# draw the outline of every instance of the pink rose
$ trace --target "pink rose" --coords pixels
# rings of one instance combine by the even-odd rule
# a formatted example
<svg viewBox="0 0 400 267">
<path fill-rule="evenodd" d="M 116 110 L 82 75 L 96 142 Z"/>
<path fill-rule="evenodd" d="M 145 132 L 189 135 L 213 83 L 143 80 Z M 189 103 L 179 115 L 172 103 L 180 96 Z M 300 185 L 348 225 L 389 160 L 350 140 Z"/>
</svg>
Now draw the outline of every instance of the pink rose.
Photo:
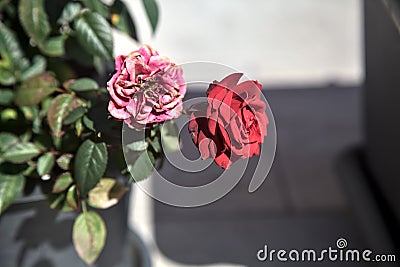
<svg viewBox="0 0 400 267">
<path fill-rule="evenodd" d="M 228 76 L 220 82 L 214 81 L 209 87 L 207 91 L 207 103 L 197 105 L 196 111 L 192 112 L 190 121 L 188 127 L 194 143 L 199 149 L 202 158 L 213 158 L 216 164 L 225 169 L 229 167 L 232 163 L 242 158 L 248 158 L 254 155 L 259 155 L 260 147 L 267 133 L 268 118 L 265 112 L 266 108 L 266 104 L 261 98 L 261 84 L 256 81 L 250 80 L 237 84 L 243 74 L 239 73 L 235 73 Z"/>
<path fill-rule="evenodd" d="M 109 103 L 108 110 L 113 117 L 117 119 L 122 120 L 131 127 L 141 129 L 153 123 L 161 122 L 175 118 L 180 115 L 182 108 L 182 100 L 186 92 L 186 85 L 182 75 L 182 69 L 178 66 L 171 62 L 168 58 L 160 56 L 157 52 L 148 45 L 145 45 L 138 50 L 132 52 L 126 56 L 118 56 L 115 61 L 115 72 L 107 84 L 107 88 L 111 98 Z"/>
</svg>

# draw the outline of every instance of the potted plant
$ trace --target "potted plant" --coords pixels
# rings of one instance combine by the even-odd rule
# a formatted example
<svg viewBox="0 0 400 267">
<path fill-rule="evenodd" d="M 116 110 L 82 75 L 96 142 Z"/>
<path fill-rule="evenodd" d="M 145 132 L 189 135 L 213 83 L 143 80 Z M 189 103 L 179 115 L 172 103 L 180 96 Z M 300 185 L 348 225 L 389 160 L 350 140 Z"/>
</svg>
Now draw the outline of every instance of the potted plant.
<svg viewBox="0 0 400 267">
<path fill-rule="evenodd" d="M 7 266 L 76 266 L 95 263 L 99 266 L 128 266 L 129 247 L 126 243 L 126 197 L 128 177 L 137 182 L 149 177 L 155 168 L 160 167 L 167 151 L 179 149 L 178 131 L 172 120 L 183 114 L 188 115 L 187 130 L 202 159 L 210 158 L 223 169 L 228 169 L 234 162 L 260 154 L 269 122 L 266 112 L 267 106 L 262 96 L 260 83 L 252 80 L 240 82 L 243 73 L 233 73 L 219 81 L 211 82 L 206 91 L 206 97 L 201 101 L 184 108 L 183 101 L 187 88 L 182 68 L 146 44 L 126 55 L 116 56 L 114 67 L 110 66 L 113 54 L 111 26 L 123 31 L 135 37 L 134 25 L 123 2 L 115 0 L 107 5 L 99 0 L 61 1 L 27 0 L 0 0 L 0 47 L 0 232 L 0 264 Z M 158 14 L 154 0 L 143 0 L 153 31 L 156 27 Z M 39 200 L 46 193 L 49 207 L 65 213 L 53 212 Z M 106 244 L 107 228 L 111 237 Z"/>
<path fill-rule="evenodd" d="M 59 255 L 59 259 L 67 259 L 64 263 L 58 262 L 56 266 L 68 266 L 82 264 L 70 256 L 77 258 L 68 245 L 73 243 L 79 257 L 87 264 L 94 263 L 104 248 L 107 233 L 106 224 L 118 223 L 111 228 L 126 227 L 126 221 L 116 213 L 119 208 L 126 214 L 126 207 L 113 208 L 109 211 L 98 211 L 112 206 L 125 197 L 127 179 L 120 172 L 126 169 L 119 140 L 112 132 L 120 133 L 121 123 L 107 119 L 105 104 L 108 99 L 107 91 L 104 86 L 112 70 L 113 54 L 113 41 L 112 30 L 119 30 L 137 40 L 135 25 L 123 0 L 114 0 L 105 4 L 100 0 L 60 1 L 42 0 L 0 0 L 0 200 L 0 226 L 2 234 L 1 242 L 3 254 L 0 258 L 0 266 L 26 265 L 26 256 L 31 248 L 36 248 L 46 241 L 56 250 L 50 249 L 45 258 L 37 257 L 37 265 L 43 265 L 53 253 L 58 253 L 61 248 L 68 252 Z M 157 24 L 158 15 L 157 6 L 154 0 L 143 0 L 153 31 Z M 107 258 L 117 250 L 112 250 L 98 263 L 102 266 L 114 266 Z M 124 232 L 111 230 L 111 234 L 119 235 L 110 240 L 124 241 Z M 66 212 L 61 214 L 47 209 L 41 200 L 45 195 L 50 208 Z M 109 222 L 104 222 L 102 216 L 114 218 Z M 10 242 L 14 239 L 18 243 L 15 247 Z"/>
</svg>

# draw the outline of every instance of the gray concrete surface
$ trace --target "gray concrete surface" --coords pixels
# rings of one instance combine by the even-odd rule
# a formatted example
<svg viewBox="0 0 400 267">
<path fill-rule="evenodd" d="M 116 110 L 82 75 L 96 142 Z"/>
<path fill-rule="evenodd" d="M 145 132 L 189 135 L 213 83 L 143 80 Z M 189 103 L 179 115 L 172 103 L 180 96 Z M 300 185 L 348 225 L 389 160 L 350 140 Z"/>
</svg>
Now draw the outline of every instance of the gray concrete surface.
<svg viewBox="0 0 400 267">
<path fill-rule="evenodd" d="M 251 171 L 256 163 L 255 159 L 250 161 L 250 165 L 243 178 L 231 192 L 219 201 L 199 208 L 178 208 L 155 202 L 155 236 L 157 244 L 166 257 L 185 264 L 205 264 L 223 262 L 230 262 L 247 266 L 263 266 L 255 256 L 264 243 L 275 248 L 321 248 L 335 245 L 336 240 L 341 237 L 346 238 L 352 247 L 363 248 L 368 245 L 351 208 L 345 188 L 339 177 L 335 166 L 342 152 L 362 142 L 360 111 L 360 88 L 318 88 L 317 89 L 265 91 L 266 96 L 274 112 L 278 135 L 277 153 L 273 167 L 267 179 L 258 191 L 251 194 L 246 191 L 251 177 Z M 198 179 L 208 180 L 213 178 L 182 173 L 167 164 L 161 171 L 169 180 L 179 183 L 185 177 L 185 183 L 199 184 Z M 214 166 L 216 174 L 219 168 Z"/>
</svg>

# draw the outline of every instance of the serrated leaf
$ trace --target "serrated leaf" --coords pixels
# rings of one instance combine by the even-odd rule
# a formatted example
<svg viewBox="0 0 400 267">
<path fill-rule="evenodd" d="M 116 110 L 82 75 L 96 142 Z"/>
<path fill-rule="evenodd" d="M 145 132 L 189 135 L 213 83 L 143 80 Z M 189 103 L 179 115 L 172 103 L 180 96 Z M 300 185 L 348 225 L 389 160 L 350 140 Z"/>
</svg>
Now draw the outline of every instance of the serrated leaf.
<svg viewBox="0 0 400 267">
<path fill-rule="evenodd" d="M 40 154 L 40 152 L 38 148 L 32 143 L 28 142 L 22 142 L 15 144 L 7 149 L 2 155 L 1 158 L 7 161 L 14 163 L 23 163 L 27 161 Z"/>
<path fill-rule="evenodd" d="M 41 156 L 40 156 L 37 162 L 37 171 L 40 176 L 42 176 L 49 173 L 53 167 L 55 162 L 55 158 L 53 154 L 50 152 L 49 152 L 45 154 Z"/>
<path fill-rule="evenodd" d="M 5 132 L 0 132 L 0 152 L 6 151 L 8 148 L 15 144 L 19 141 L 18 137 L 13 134 Z"/>
<path fill-rule="evenodd" d="M 55 137 L 59 138 L 62 134 L 62 127 L 63 121 L 69 113 L 71 111 L 73 98 L 71 95 L 67 94 L 61 94 L 56 97 L 52 100 L 48 109 L 47 116 L 47 120 L 50 127 Z"/>
<path fill-rule="evenodd" d="M 152 153 L 148 151 L 143 151 L 133 164 L 128 166 L 128 169 L 132 177 L 132 182 L 137 182 L 143 180 L 147 178 L 153 173 L 154 169 L 155 158 L 153 154 Z"/>
<path fill-rule="evenodd" d="M 96 81 L 93 80 L 89 78 L 80 78 L 71 83 L 71 84 L 69 87 L 70 90 L 81 92 L 84 91 L 98 90 L 99 86 Z"/>
<path fill-rule="evenodd" d="M 86 109 L 82 107 L 78 107 L 70 112 L 68 116 L 64 119 L 63 124 L 66 125 L 71 124 L 75 122 L 83 116 L 87 111 Z"/>
<path fill-rule="evenodd" d="M 8 89 L 0 89 L 0 105 L 8 105 L 12 102 L 14 98 L 14 94 L 12 90 Z"/>
<path fill-rule="evenodd" d="M 128 9 L 123 1 L 119 0 L 115 0 L 112 6 L 111 7 L 111 23 L 118 29 L 127 34 L 132 38 L 138 41 L 136 29 L 133 19 L 130 14 Z"/>
<path fill-rule="evenodd" d="M 18 68 L 18 63 L 23 59 L 23 54 L 18 41 L 15 36 L 14 32 L 8 28 L 0 21 L 0 54 L 1 56 L 0 65 L 6 69 L 13 71 Z"/>
<path fill-rule="evenodd" d="M 80 257 L 86 264 L 90 265 L 94 263 L 99 256 L 103 249 L 105 244 L 106 236 L 106 229 L 105 224 L 101 217 L 97 213 L 93 211 L 88 211 L 88 212 L 80 214 L 76 219 L 73 226 L 73 236 L 72 236 L 75 249 Z"/>
<path fill-rule="evenodd" d="M 6 208 L 20 195 L 23 190 L 25 182 L 25 178 L 20 174 L 16 175 L 12 175 L 4 174 L 0 173 L 0 216 Z"/>
<path fill-rule="evenodd" d="M 98 55 L 100 57 L 104 59 L 111 60 L 113 51 L 113 38 L 111 33 L 111 29 L 107 21 L 99 14 L 88 11 L 86 11 L 74 20 L 74 25 L 76 36 L 81 45 L 85 48 L 86 51 L 94 55 Z"/>
<path fill-rule="evenodd" d="M 65 6 L 60 17 L 57 22 L 60 24 L 67 23 L 71 22 L 79 13 L 81 9 L 81 5 L 78 3 L 70 2 L 65 5 Z"/>
<path fill-rule="evenodd" d="M 141 151 L 146 150 L 148 146 L 148 142 L 145 140 L 138 140 L 140 141 L 135 141 L 131 143 L 126 146 L 129 150 L 134 151 Z"/>
<path fill-rule="evenodd" d="M 28 79 L 38 75 L 44 72 L 46 68 L 47 65 L 46 60 L 45 58 L 39 55 L 35 55 L 33 58 L 33 62 L 31 66 L 24 71 L 23 72 L 21 76 L 21 80 L 24 81 Z"/>
<path fill-rule="evenodd" d="M 64 191 L 73 183 L 73 179 L 70 172 L 66 172 L 57 177 L 52 189 L 52 193 L 60 193 Z"/>
<path fill-rule="evenodd" d="M 42 100 L 57 90 L 57 81 L 51 74 L 46 72 L 28 79 L 22 85 L 17 88 L 15 99 L 15 103 L 19 106 L 30 106 L 39 104 Z"/>
<path fill-rule="evenodd" d="M 161 128 L 161 141 L 162 147 L 164 152 L 172 152 L 176 151 L 180 149 L 179 136 L 179 132 L 177 127 L 176 124 L 171 121 L 163 124 Z"/>
<path fill-rule="evenodd" d="M 68 190 L 66 197 L 67 204 L 74 210 L 78 210 L 79 206 L 78 197 L 76 187 L 77 186 L 73 185 Z"/>
<path fill-rule="evenodd" d="M 91 207 L 102 209 L 106 209 L 118 203 L 119 199 L 128 191 L 128 188 L 117 183 L 115 179 L 107 178 L 102 178 L 96 186 L 89 192 L 88 203 Z"/>
<path fill-rule="evenodd" d="M 28 36 L 29 36 L 40 46 L 42 45 L 50 33 L 51 30 L 47 15 L 44 8 L 44 0 L 20 0 L 19 3 L 18 13 L 21 24 Z"/>
<path fill-rule="evenodd" d="M 157 27 L 159 15 L 159 12 L 157 2 L 154 0 L 142 0 L 144 6 L 149 20 L 152 28 L 153 33 L 153 35 Z"/>
<path fill-rule="evenodd" d="M 103 175 L 106 169 L 108 157 L 106 146 L 105 143 L 95 143 L 90 140 L 85 140 L 79 148 L 75 157 L 74 164 L 74 172 L 73 172 L 76 183 L 82 198 L 86 197 L 91 189 L 95 187 L 98 182 Z"/>
<path fill-rule="evenodd" d="M 64 36 L 55 36 L 57 37 L 52 37 L 48 39 L 43 43 L 41 47 L 41 51 L 48 56 L 55 57 L 61 56 L 65 54 L 65 40 Z"/>
</svg>

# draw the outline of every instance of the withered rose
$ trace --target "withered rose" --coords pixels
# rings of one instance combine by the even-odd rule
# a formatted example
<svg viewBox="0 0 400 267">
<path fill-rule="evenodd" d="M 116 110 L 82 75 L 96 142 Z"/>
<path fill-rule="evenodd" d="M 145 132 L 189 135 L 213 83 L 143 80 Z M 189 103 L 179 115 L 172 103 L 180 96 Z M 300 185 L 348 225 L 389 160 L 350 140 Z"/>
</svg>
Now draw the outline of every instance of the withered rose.
<svg viewBox="0 0 400 267">
<path fill-rule="evenodd" d="M 182 100 L 186 92 L 186 85 L 182 75 L 182 69 L 178 66 L 171 62 L 168 58 L 160 56 L 157 51 L 146 45 L 126 56 L 122 55 L 117 57 L 115 61 L 115 72 L 107 84 L 107 88 L 111 98 L 109 104 L 108 109 L 111 115 L 116 119 L 123 120 L 131 127 L 141 129 L 153 123 L 161 122 L 175 118 L 179 116 L 182 109 Z"/>
</svg>

